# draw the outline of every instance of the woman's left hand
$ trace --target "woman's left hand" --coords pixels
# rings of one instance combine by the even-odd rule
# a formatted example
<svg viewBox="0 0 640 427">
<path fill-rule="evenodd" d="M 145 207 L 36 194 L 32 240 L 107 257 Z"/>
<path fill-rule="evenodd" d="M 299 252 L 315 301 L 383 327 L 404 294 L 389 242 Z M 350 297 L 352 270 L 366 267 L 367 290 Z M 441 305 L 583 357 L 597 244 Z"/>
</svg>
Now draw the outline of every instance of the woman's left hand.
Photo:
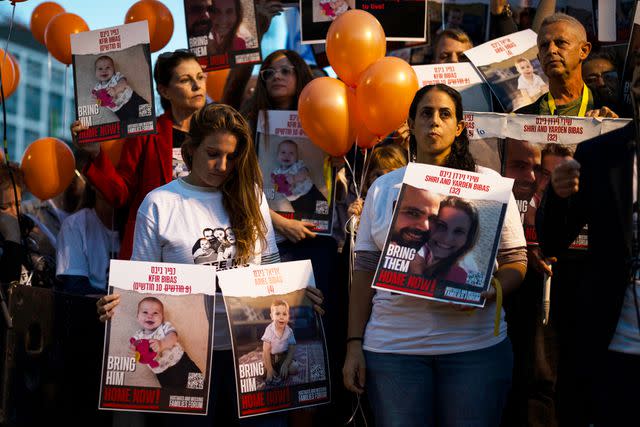
<svg viewBox="0 0 640 427">
<path fill-rule="evenodd" d="M 322 291 L 314 287 L 308 286 L 306 289 L 306 295 L 313 303 L 313 307 L 316 312 L 321 315 L 326 314 L 322 306 L 324 299 Z"/>
</svg>

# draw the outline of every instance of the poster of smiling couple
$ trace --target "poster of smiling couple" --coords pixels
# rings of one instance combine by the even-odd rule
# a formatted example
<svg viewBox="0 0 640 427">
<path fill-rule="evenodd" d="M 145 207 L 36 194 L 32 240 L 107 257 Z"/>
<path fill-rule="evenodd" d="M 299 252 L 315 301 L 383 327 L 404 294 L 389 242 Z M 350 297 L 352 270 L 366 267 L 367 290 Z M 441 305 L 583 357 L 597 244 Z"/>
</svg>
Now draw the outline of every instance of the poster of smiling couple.
<svg viewBox="0 0 640 427">
<path fill-rule="evenodd" d="M 315 285 L 311 261 L 305 260 L 228 270 L 218 273 L 219 283 L 223 293 L 232 339 L 238 396 L 238 411 L 240 418 L 316 405 L 329 402 L 330 394 L 328 359 L 322 322 L 312 303 L 306 296 L 306 287 Z"/>
<path fill-rule="evenodd" d="M 300 220 L 313 225 L 313 231 L 320 234 L 331 234 L 333 224 L 334 194 L 335 175 L 329 155 L 324 152 L 307 137 L 301 126 L 297 111 L 268 111 L 259 113 L 257 141 L 259 163 L 263 174 L 264 190 L 270 208 L 286 218 Z"/>
<path fill-rule="evenodd" d="M 488 289 L 493 272 L 498 245 L 513 181 L 495 174 L 484 174 L 423 164 L 410 163 L 407 167 L 391 223 L 372 287 L 428 299 L 484 308 L 485 300 L 480 294 Z"/>
<path fill-rule="evenodd" d="M 518 115 L 473 112 L 465 114 L 472 155 L 478 164 L 491 168 L 514 180 L 513 191 L 523 225 L 528 246 L 537 246 L 535 222 L 537 209 L 541 203 L 544 192 L 550 181 L 553 170 L 567 157 L 572 157 L 579 143 L 619 128 L 627 124 L 630 119 L 600 119 L 573 117 Z M 586 249 L 588 244 L 586 227 L 571 245 L 572 249 Z"/>
<path fill-rule="evenodd" d="M 260 47 L 257 28 L 256 11 L 253 0 L 184 0 L 184 6 L 188 45 L 190 51 L 196 56 L 204 71 L 224 69 L 239 65 L 260 63 L 261 59 Z"/>
</svg>

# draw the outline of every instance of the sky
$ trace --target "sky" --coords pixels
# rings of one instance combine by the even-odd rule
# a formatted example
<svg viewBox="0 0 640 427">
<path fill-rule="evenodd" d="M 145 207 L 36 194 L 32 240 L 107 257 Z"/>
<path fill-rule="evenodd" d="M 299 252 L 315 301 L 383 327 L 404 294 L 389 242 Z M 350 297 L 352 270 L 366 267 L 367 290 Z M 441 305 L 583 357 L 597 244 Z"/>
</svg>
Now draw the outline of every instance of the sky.
<svg viewBox="0 0 640 427">
<path fill-rule="evenodd" d="M 114 26 L 123 24 L 126 12 L 138 0 L 57 0 L 56 2 L 65 8 L 66 12 L 73 13 L 83 18 L 91 30 Z M 167 51 L 182 48 L 187 48 L 187 43 L 183 0 L 160 0 L 171 11 L 174 23 L 174 31 L 169 43 L 160 51 Z M 284 27 L 284 20 L 277 16 L 273 21 L 270 30 L 265 36 L 264 40 L 268 46 L 269 51 L 283 47 L 286 34 Z M 29 0 L 15 4 L 15 20 L 29 26 L 30 18 L 33 11 L 38 5 L 48 0 Z M 4 18 L 10 18 L 13 7 L 9 0 L 0 0 L 0 15 Z M 151 55 L 154 63 L 159 52 Z M 263 55 L 267 54 L 263 49 Z"/>
</svg>

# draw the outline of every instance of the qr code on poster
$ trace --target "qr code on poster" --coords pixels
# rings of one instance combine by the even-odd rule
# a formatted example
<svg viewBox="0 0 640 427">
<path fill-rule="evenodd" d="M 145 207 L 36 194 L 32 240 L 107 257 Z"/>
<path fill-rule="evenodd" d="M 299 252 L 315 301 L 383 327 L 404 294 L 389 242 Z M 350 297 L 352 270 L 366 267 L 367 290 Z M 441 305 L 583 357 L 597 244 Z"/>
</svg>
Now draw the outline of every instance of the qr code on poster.
<svg viewBox="0 0 640 427">
<path fill-rule="evenodd" d="M 320 381 L 325 379 L 326 378 L 324 366 L 320 364 L 313 364 L 312 366 L 311 364 L 310 375 L 310 380 L 313 381 Z"/>
<path fill-rule="evenodd" d="M 327 201 L 321 200 L 317 200 L 316 203 L 315 213 L 321 215 L 327 215 L 329 212 L 329 205 Z"/>
<path fill-rule="evenodd" d="M 189 373 L 188 376 L 187 389 L 200 389 L 200 390 L 204 388 L 204 374 L 200 373 Z"/>
<path fill-rule="evenodd" d="M 484 285 L 484 276 L 481 272 L 473 271 L 469 272 L 467 278 L 466 283 L 473 286 L 478 287 L 483 287 Z"/>
<path fill-rule="evenodd" d="M 151 116 L 151 104 L 147 103 L 148 104 L 143 104 L 139 105 L 139 114 L 138 112 L 139 117 L 146 117 Z"/>
</svg>

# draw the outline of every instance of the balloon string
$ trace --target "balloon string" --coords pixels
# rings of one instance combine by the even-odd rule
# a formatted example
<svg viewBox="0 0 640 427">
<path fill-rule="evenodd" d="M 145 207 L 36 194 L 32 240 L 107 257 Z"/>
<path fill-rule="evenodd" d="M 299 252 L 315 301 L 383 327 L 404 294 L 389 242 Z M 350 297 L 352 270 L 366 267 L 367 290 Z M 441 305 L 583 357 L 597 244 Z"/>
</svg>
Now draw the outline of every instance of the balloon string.
<svg viewBox="0 0 640 427">
<path fill-rule="evenodd" d="M 348 421 L 345 424 L 345 426 L 351 424 L 352 422 L 355 427 L 356 423 L 356 418 L 358 414 L 360 414 L 363 420 L 364 424 L 365 427 L 368 427 L 368 423 L 361 404 L 361 398 L 359 394 L 356 394 L 356 406 L 353 410 L 352 414 Z"/>
<path fill-rule="evenodd" d="M 2 66 L 0 66 L 0 99 L 2 103 L 3 127 L 3 142 L 5 158 L 5 162 L 11 182 L 13 190 L 18 226 L 18 230 L 22 244 L 24 245 L 24 241 L 22 238 L 22 224 L 20 210 L 20 200 L 18 195 L 16 182 L 13 171 L 9 164 L 10 160 L 7 137 L 7 123 L 6 106 L 4 90 L 4 86 L 2 83 L 2 74 L 1 70 L 5 63 L 13 28 L 16 4 L 13 3 L 12 13 L 10 21 L 9 31 L 6 42 L 5 49 L 2 61 Z"/>
<path fill-rule="evenodd" d="M 62 129 L 63 133 L 66 130 L 67 126 L 67 115 L 66 117 L 67 109 L 67 103 L 68 81 L 68 74 L 69 66 L 68 64 L 65 68 L 64 77 L 64 85 L 63 106 L 63 113 L 62 122 L 63 126 Z"/>
</svg>

